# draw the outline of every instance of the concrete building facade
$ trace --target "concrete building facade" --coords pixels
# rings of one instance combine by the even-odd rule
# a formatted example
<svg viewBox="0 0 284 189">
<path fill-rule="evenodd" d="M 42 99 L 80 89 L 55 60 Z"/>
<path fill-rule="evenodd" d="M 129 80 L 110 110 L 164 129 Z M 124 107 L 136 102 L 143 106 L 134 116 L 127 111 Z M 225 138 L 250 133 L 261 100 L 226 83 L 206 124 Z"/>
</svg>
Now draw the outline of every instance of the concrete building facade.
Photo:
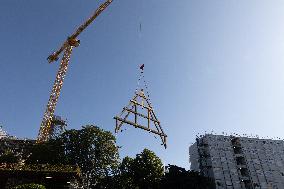
<svg viewBox="0 0 284 189">
<path fill-rule="evenodd" d="M 195 143 L 189 148 L 191 166 L 191 170 L 200 171 L 202 175 L 214 178 L 217 189 L 284 189 L 284 141 L 280 140 L 263 139 L 242 137 L 207 134 L 197 138 Z"/>
<path fill-rule="evenodd" d="M 7 137 L 7 133 L 3 130 L 2 126 L 0 126 L 0 139 Z"/>
</svg>

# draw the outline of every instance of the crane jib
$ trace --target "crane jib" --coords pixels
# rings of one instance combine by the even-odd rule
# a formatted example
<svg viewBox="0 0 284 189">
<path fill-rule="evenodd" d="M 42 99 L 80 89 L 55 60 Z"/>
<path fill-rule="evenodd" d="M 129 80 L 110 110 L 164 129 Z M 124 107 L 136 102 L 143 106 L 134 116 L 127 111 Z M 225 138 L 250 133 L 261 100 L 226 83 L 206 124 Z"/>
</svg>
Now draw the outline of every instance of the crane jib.
<svg viewBox="0 0 284 189">
<path fill-rule="evenodd" d="M 107 0 L 107 1 L 100 5 L 99 7 L 90 18 L 85 21 L 82 25 L 78 27 L 74 33 L 69 37 L 67 39 L 61 46 L 59 49 L 50 55 L 49 55 L 47 59 L 49 63 L 53 62 L 58 60 L 58 57 L 63 51 L 67 46 L 69 43 L 68 39 L 71 39 L 69 38 L 76 40 L 76 39 L 86 28 L 87 27 L 98 17 L 101 13 L 102 12 L 114 1 L 112 0 Z"/>
<path fill-rule="evenodd" d="M 80 43 L 80 41 L 76 39 L 82 31 L 94 21 L 101 12 L 105 10 L 105 8 L 114 0 L 107 0 L 107 1 L 99 6 L 99 7 L 90 18 L 86 21 L 69 37 L 67 39 L 61 46 L 61 47 L 47 58 L 49 63 L 54 62 L 52 61 L 57 61 L 60 54 L 64 51 L 64 54 L 61 61 L 59 70 L 58 70 L 57 74 L 50 96 L 44 115 L 41 124 L 38 135 L 37 140 L 38 143 L 43 142 L 49 140 L 49 139 L 52 134 L 53 130 L 54 114 L 57 103 L 60 93 L 64 80 L 67 70 L 72 52 L 72 48 L 74 47 L 78 47 Z"/>
</svg>

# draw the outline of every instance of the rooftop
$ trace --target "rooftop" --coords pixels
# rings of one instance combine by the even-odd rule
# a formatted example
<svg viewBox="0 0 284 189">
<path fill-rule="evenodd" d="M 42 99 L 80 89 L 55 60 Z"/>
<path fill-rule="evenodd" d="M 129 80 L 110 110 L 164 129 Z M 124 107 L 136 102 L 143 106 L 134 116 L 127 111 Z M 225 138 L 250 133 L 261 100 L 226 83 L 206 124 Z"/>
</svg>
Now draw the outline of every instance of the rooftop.
<svg viewBox="0 0 284 189">
<path fill-rule="evenodd" d="M 3 130 L 2 126 L 0 126 L 0 139 L 5 138 L 8 136 L 6 132 Z"/>
</svg>

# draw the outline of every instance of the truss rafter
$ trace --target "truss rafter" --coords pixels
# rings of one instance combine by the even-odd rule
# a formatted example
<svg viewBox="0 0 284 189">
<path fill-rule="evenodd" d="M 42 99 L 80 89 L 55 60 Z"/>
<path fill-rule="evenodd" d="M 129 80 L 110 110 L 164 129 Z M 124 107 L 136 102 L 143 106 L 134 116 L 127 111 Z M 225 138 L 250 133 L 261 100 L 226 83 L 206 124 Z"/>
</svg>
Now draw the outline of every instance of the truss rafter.
<svg viewBox="0 0 284 189">
<path fill-rule="evenodd" d="M 135 127 L 136 128 L 142 129 L 149 132 L 159 136 L 161 138 L 162 144 L 166 149 L 167 145 L 167 141 L 166 140 L 167 136 L 164 132 L 158 119 L 150 102 L 149 95 L 145 95 L 145 90 L 143 89 L 148 87 L 147 86 L 145 80 L 144 81 L 145 86 L 136 90 L 134 97 L 131 99 L 126 107 L 124 107 L 120 114 L 114 117 L 115 121 L 116 119 L 116 123 L 115 132 L 117 133 L 122 130 L 121 129 L 124 124 Z M 142 77 L 144 80 L 143 71 L 144 66 L 142 67 L 141 65 L 140 69 L 142 70 L 140 76 L 139 81 L 140 81 Z"/>
</svg>

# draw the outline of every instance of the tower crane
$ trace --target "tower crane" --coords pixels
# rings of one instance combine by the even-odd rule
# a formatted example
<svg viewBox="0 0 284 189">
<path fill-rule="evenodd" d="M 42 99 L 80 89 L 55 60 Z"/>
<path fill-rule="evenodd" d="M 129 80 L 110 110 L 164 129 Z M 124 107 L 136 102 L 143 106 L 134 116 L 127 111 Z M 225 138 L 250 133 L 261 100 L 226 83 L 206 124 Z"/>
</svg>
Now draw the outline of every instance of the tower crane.
<svg viewBox="0 0 284 189">
<path fill-rule="evenodd" d="M 62 57 L 59 69 L 56 76 L 47 106 L 41 123 L 39 133 L 37 139 L 37 143 L 39 143 L 47 141 L 51 135 L 53 130 L 52 125 L 52 121 L 54 117 L 54 114 L 60 93 L 68 67 L 73 48 L 80 46 L 80 40 L 76 39 L 99 15 L 111 4 L 113 0 L 107 0 L 99 6 L 90 18 L 86 20 L 83 24 L 79 26 L 75 32 L 70 36 L 67 39 L 61 46 L 58 50 L 51 54 L 47 59 L 49 63 L 54 62 L 58 60 L 60 55 L 63 53 L 63 57 Z"/>
</svg>

